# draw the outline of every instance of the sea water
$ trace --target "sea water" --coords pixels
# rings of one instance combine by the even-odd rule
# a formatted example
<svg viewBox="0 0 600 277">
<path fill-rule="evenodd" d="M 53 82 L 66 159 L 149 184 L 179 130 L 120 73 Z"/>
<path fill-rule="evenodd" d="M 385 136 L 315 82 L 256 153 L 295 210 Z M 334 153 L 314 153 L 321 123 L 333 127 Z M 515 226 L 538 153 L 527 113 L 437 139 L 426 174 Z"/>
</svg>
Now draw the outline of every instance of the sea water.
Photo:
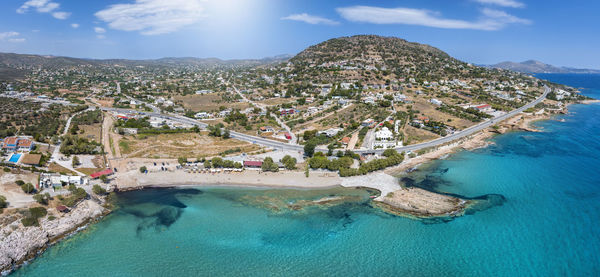
<svg viewBox="0 0 600 277">
<path fill-rule="evenodd" d="M 600 276 L 600 104 L 569 106 L 570 114 L 535 123 L 535 127 L 544 131 L 537 133 L 515 132 L 495 137 L 489 147 L 472 151 L 463 151 L 424 167 L 410 175 L 402 177 L 402 182 L 432 190 L 475 198 L 485 195 L 500 195 L 502 200 L 485 209 L 449 221 L 425 221 L 388 215 L 370 206 L 367 193 L 358 191 L 281 191 L 222 188 L 155 189 L 122 193 L 116 197 L 116 211 L 88 229 L 51 247 L 37 259 L 15 272 L 16 276 L 320 276 L 356 276 Z M 600 99 L 600 75 L 541 75 L 537 77 L 585 88 L 584 94 Z M 328 206 L 316 206 L 295 210 L 278 209 L 301 198 L 316 199 L 338 194 L 353 194 L 356 200 Z"/>
</svg>

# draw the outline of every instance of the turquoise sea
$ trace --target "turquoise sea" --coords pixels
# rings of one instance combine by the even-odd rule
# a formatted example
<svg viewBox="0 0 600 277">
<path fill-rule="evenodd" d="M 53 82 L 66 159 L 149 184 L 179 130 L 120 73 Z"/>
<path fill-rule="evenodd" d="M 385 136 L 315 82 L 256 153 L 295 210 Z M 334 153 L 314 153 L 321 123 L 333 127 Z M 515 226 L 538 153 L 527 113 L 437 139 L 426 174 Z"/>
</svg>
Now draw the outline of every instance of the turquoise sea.
<svg viewBox="0 0 600 277">
<path fill-rule="evenodd" d="M 494 206 L 448 221 L 423 221 L 387 215 L 368 205 L 368 193 L 360 190 L 296 191 L 254 190 L 227 188 L 169 189 L 137 191 L 118 194 L 117 202 L 120 207 L 100 222 L 50 248 L 38 258 L 15 272 L 15 276 L 320 276 L 560 276 L 600 276 L 600 104 L 570 106 L 570 114 L 535 124 L 544 132 L 536 133 L 515 132 L 493 138 L 495 144 L 487 148 L 460 152 L 423 168 L 401 179 L 412 185 L 473 198 L 488 195 L 498 196 Z M 300 198 L 317 199 L 325 195 L 351 195 L 353 200 L 343 204 L 288 211 L 265 208 L 272 202 L 293 203 Z M 539 77 L 578 87 L 585 87 L 584 94 L 600 99 L 600 75 L 540 75 Z"/>
</svg>

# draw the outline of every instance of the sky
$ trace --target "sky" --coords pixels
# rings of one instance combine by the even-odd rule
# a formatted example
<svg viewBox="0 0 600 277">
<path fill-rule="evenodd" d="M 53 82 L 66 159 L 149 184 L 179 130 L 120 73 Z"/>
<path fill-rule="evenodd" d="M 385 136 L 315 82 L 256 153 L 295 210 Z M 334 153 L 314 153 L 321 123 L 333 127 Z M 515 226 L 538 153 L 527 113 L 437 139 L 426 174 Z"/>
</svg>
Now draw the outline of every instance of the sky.
<svg viewBox="0 0 600 277">
<path fill-rule="evenodd" d="M 336 37 L 369 34 L 398 37 L 410 41 L 432 45 L 463 61 L 479 64 L 491 64 L 503 61 L 522 61 L 533 59 L 559 66 L 600 69 L 600 22 L 597 18 L 600 7 L 600 0 L 423 0 L 384 1 L 374 0 L 96 0 L 0 0 L 0 52 L 52 55 L 86 58 L 111 58 L 148 59 L 166 57 L 215 57 L 223 59 L 261 58 L 284 54 L 296 54 L 311 45 Z"/>
</svg>

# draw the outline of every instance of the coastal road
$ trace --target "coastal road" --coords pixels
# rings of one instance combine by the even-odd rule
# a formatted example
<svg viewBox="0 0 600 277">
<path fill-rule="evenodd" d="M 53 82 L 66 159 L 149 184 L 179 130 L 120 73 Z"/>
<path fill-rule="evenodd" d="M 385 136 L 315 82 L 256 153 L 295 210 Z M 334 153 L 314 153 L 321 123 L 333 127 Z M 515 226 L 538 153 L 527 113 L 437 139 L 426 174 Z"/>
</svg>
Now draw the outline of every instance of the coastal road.
<svg viewBox="0 0 600 277">
<path fill-rule="evenodd" d="M 533 107 L 537 104 L 543 101 L 551 90 L 548 86 L 545 86 L 543 94 L 535 100 L 527 104 L 508 113 L 480 123 L 448 136 L 421 143 L 393 148 L 399 152 L 410 151 L 415 151 L 444 144 L 473 134 L 498 123 L 514 116 L 529 108 Z M 255 136 L 231 131 L 231 137 L 237 139 L 268 147 L 284 150 L 295 151 L 303 151 L 303 145 L 292 144 L 271 140 Z M 160 117 L 182 123 L 198 126 L 205 129 L 208 125 L 197 120 L 173 114 L 162 114 L 153 112 L 151 113 L 143 113 L 146 115 Z M 382 154 L 386 149 L 378 149 L 376 150 L 354 150 L 355 153 L 362 154 Z M 138 113 L 135 111 L 126 109 L 108 108 L 102 108 L 103 110 L 124 113 Z M 315 151 L 327 152 L 328 148 L 320 147 Z"/>
</svg>

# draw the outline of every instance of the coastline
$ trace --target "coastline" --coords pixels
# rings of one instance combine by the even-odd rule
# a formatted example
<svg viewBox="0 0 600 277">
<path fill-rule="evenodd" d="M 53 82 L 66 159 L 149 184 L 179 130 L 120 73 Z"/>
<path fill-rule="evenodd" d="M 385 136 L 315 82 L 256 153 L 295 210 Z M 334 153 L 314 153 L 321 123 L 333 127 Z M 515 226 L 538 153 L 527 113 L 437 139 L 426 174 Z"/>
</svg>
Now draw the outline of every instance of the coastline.
<svg viewBox="0 0 600 277">
<path fill-rule="evenodd" d="M 488 146 L 492 143 L 487 140 L 496 135 L 512 131 L 520 131 L 537 132 L 541 131 L 530 126 L 533 122 L 550 119 L 557 112 L 544 112 L 540 114 L 519 114 L 499 124 L 497 128 L 488 128 L 463 139 L 441 146 L 416 157 L 407 159 L 397 166 L 365 175 L 341 178 L 338 174 L 329 171 L 311 170 L 308 178 L 301 171 L 285 171 L 274 173 L 263 173 L 257 170 L 247 170 L 241 173 L 187 173 L 180 171 L 154 172 L 143 174 L 137 170 L 140 161 L 120 160 L 126 164 L 128 169 L 117 173 L 113 181 L 116 185 L 115 189 L 121 191 L 149 188 L 161 188 L 193 186 L 208 186 L 254 188 L 322 189 L 340 187 L 366 188 L 378 190 L 381 194 L 373 199 L 373 206 L 394 215 L 420 219 L 427 218 L 442 218 L 462 216 L 467 208 L 476 201 L 463 199 L 412 187 L 406 188 L 401 185 L 396 176 L 404 174 L 425 163 L 445 157 L 461 150 L 470 150 Z M 85 200 L 66 215 L 73 215 L 73 221 L 64 223 L 60 229 L 47 218 L 40 220 L 40 227 L 23 227 L 18 219 L 0 229 L 5 233 L 10 233 L 1 241 L 0 252 L 0 268 L 3 274 L 9 273 L 40 254 L 47 248 L 63 239 L 84 229 L 88 225 L 111 212 L 100 206 L 101 210 L 92 214 L 82 213 L 79 209 L 82 204 L 92 202 L 92 200 Z M 600 102 L 600 100 L 585 100 L 574 104 L 588 104 Z M 55 221 L 60 221 L 58 217 Z"/>
<path fill-rule="evenodd" d="M 48 217 L 41 219 L 37 226 L 24 227 L 21 223 L 22 216 L 18 214 L 5 215 L 3 219 L 11 216 L 12 221 L 0 229 L 3 236 L 0 240 L 0 271 L 2 275 L 7 275 L 24 264 L 28 261 L 33 259 L 44 252 L 47 248 L 59 242 L 63 239 L 83 230 L 91 223 L 110 213 L 110 210 L 104 207 L 92 200 L 84 200 L 76 205 L 69 213 L 62 214 L 54 209 L 49 209 L 48 214 L 56 217 L 53 220 Z"/>
</svg>

